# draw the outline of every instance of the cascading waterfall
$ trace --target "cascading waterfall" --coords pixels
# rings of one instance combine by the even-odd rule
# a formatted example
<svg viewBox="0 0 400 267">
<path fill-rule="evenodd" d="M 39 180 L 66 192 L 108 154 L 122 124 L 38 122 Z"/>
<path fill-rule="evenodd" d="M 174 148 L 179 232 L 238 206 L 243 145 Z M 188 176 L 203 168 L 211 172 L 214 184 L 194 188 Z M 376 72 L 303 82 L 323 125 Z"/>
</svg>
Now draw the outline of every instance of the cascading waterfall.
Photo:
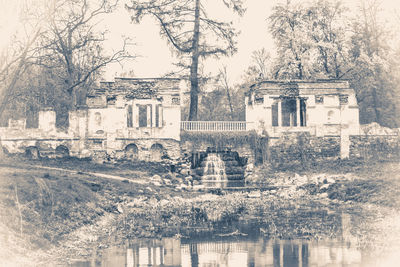
<svg viewBox="0 0 400 267">
<path fill-rule="evenodd" d="M 229 148 L 219 149 L 219 150 L 213 147 L 208 147 L 206 152 L 197 152 L 192 154 L 192 166 L 194 179 L 198 181 L 207 188 L 239 188 L 245 186 L 244 171 L 245 165 L 247 162 L 246 158 L 241 158 L 237 152 L 232 152 Z"/>
<path fill-rule="evenodd" d="M 205 181 L 215 181 L 215 186 L 222 186 L 222 182 L 226 181 L 228 179 L 227 178 L 225 170 L 225 164 L 224 162 L 217 153 L 209 153 L 206 159 L 205 158 L 205 163 L 204 174 L 202 180 Z"/>
</svg>

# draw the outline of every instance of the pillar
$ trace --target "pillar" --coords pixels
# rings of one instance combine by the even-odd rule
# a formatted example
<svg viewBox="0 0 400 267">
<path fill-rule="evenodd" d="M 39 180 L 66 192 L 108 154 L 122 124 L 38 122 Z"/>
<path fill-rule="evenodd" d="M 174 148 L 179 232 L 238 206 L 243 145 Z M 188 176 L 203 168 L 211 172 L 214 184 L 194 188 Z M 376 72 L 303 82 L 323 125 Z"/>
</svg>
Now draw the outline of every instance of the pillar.
<svg viewBox="0 0 400 267">
<path fill-rule="evenodd" d="M 151 127 L 155 127 L 156 123 L 156 105 L 151 105 L 151 111 L 152 109 L 151 116 L 152 116 L 151 123 Z"/>
<path fill-rule="evenodd" d="M 38 128 L 41 129 L 48 131 L 50 131 L 55 129 L 56 117 L 56 113 L 53 109 L 49 108 L 39 111 Z"/>
<path fill-rule="evenodd" d="M 136 266 L 134 264 L 134 253 L 132 248 L 128 248 L 127 250 L 126 257 L 126 267 L 132 267 Z M 95 264 L 91 265 L 94 266 L 95 266 Z"/>
<path fill-rule="evenodd" d="M 282 126 L 282 101 L 280 98 L 278 101 L 278 126 Z"/>
<path fill-rule="evenodd" d="M 300 242 L 298 246 L 298 250 L 299 254 L 298 252 L 299 260 L 298 265 L 299 267 L 303 267 L 302 264 L 302 257 L 303 259 L 302 252 L 302 243 Z"/>
<path fill-rule="evenodd" d="M 297 115 L 296 122 L 296 126 L 299 126 L 297 127 L 301 126 L 300 121 L 300 98 L 296 98 L 296 117 Z"/>
<path fill-rule="evenodd" d="M 343 159 L 349 158 L 350 154 L 350 142 L 349 125 L 347 124 L 343 124 L 341 125 L 340 134 L 340 158 Z"/>
<path fill-rule="evenodd" d="M 148 105 L 146 105 L 147 110 L 146 114 L 147 112 L 147 127 L 152 127 L 152 105 L 150 104 Z"/>
</svg>

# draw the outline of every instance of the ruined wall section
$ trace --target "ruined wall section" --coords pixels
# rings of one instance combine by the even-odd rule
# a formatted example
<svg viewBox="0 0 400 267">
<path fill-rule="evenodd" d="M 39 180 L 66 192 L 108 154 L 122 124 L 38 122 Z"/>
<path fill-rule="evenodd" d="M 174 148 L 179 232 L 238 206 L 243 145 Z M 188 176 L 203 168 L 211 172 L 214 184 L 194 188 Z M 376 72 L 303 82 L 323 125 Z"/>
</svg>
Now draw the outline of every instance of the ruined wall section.
<svg viewBox="0 0 400 267">
<path fill-rule="evenodd" d="M 376 122 L 368 125 L 362 125 L 359 131 L 363 134 L 357 135 L 348 135 L 347 138 L 339 135 L 314 136 L 308 133 L 286 133 L 277 138 L 270 138 L 268 146 L 268 162 L 275 167 L 288 167 L 301 164 L 305 165 L 321 161 L 343 159 L 349 158 L 351 160 L 357 159 L 368 160 L 400 160 L 400 140 L 399 129 L 391 129 L 379 126 Z M 348 157 L 343 157 L 343 150 L 347 149 Z M 348 144 L 343 145 L 343 139 L 348 140 Z"/>
<path fill-rule="evenodd" d="M 49 108 L 39 111 L 39 115 L 38 128 L 26 128 L 25 119 L 15 120 L 17 121 L 10 120 L 8 127 L 0 128 L 1 146 L 6 153 L 24 153 L 28 151 L 35 151 L 34 153 L 38 155 L 45 156 L 56 151 L 56 149 L 60 147 L 67 148 L 68 150 L 72 149 L 72 140 L 75 138 L 69 133 L 56 128 L 55 124 L 56 116 L 55 111 Z"/>
<path fill-rule="evenodd" d="M 268 162 L 274 167 L 280 168 L 281 167 L 288 167 L 296 165 L 303 165 L 315 162 L 327 160 L 335 160 L 340 158 L 340 136 L 314 136 L 307 133 L 287 133 L 278 138 L 270 138 L 268 149 Z"/>
<path fill-rule="evenodd" d="M 361 135 L 357 136 L 351 136 L 350 139 L 351 143 L 350 150 L 350 158 L 356 159 L 357 158 L 367 160 L 400 160 L 400 137 L 397 135 Z"/>
</svg>

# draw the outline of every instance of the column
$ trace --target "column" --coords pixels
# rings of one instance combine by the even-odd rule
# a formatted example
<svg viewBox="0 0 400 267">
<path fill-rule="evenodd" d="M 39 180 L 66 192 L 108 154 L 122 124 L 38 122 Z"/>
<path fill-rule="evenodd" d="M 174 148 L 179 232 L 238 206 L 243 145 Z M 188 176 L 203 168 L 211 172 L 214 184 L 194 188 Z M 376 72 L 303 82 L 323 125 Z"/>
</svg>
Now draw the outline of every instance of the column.
<svg viewBox="0 0 400 267">
<path fill-rule="evenodd" d="M 296 98 L 296 116 L 297 116 L 296 120 L 297 124 L 296 126 L 299 126 L 297 127 L 301 126 L 300 121 L 300 98 Z"/>
<path fill-rule="evenodd" d="M 151 106 L 152 112 L 152 120 L 151 118 L 152 123 L 151 127 L 155 127 L 156 125 L 156 104 L 152 104 Z"/>
<path fill-rule="evenodd" d="M 299 258 L 299 265 L 297 266 L 302 267 L 303 267 L 302 264 L 302 257 L 303 259 L 302 252 L 302 243 L 300 242 L 298 246 Z"/>
<path fill-rule="evenodd" d="M 282 126 L 282 99 L 278 99 L 278 127 L 281 126 Z"/>
<path fill-rule="evenodd" d="M 146 105 L 147 113 L 146 111 L 147 115 L 146 113 L 147 117 L 147 127 L 152 127 L 152 105 L 150 104 L 148 105 Z"/>
</svg>

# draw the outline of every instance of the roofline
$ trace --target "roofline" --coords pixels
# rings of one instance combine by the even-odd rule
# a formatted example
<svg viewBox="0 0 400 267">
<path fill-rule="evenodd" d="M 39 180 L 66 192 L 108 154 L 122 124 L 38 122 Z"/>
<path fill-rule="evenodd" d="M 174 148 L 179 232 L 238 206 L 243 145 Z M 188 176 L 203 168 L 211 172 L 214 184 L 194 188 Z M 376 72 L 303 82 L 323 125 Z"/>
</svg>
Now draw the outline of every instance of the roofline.
<svg viewBox="0 0 400 267">
<path fill-rule="evenodd" d="M 291 80 L 264 80 L 257 82 L 254 83 L 249 87 L 252 88 L 257 85 L 264 84 L 262 83 L 279 84 L 300 83 L 320 83 L 325 82 L 336 83 L 347 82 L 351 80 L 349 79 L 322 79 L 304 80 L 295 79 Z"/>
<path fill-rule="evenodd" d="M 113 79 L 124 80 L 181 80 L 181 78 L 171 77 L 134 77 L 116 77 Z"/>
</svg>

